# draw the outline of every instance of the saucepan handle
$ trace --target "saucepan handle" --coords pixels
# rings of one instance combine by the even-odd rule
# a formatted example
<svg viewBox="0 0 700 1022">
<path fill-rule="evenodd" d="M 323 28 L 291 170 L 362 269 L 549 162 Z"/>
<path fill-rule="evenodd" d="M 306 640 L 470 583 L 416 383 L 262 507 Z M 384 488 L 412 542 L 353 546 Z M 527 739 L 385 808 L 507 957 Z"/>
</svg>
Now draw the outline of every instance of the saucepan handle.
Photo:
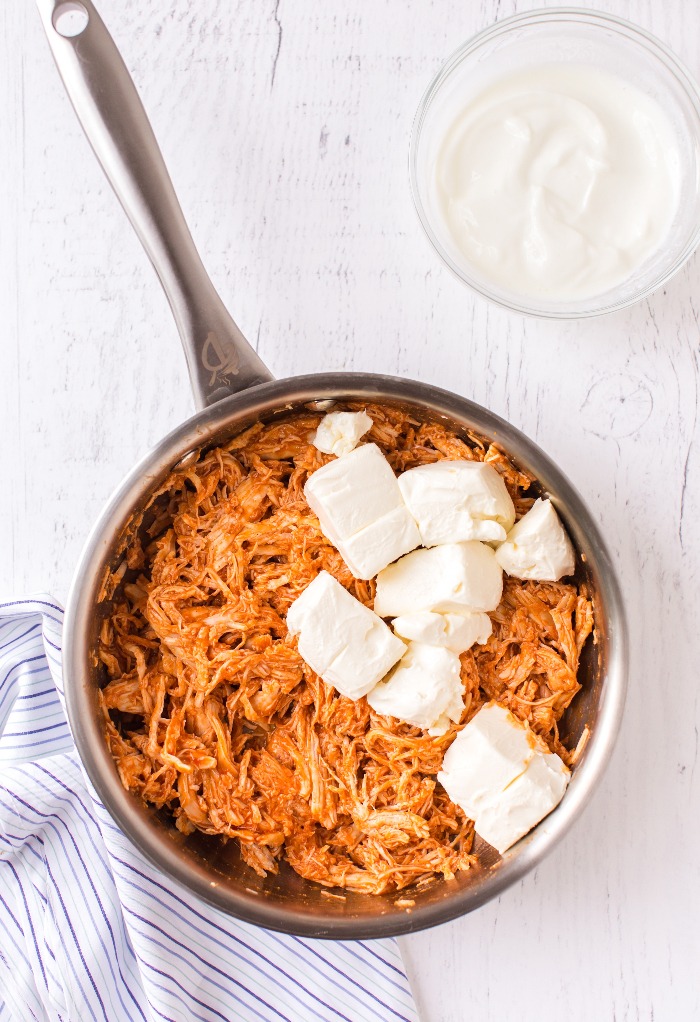
<svg viewBox="0 0 700 1022">
<path fill-rule="evenodd" d="M 205 407 L 226 396 L 273 378 L 227 311 L 207 275 L 190 234 L 169 175 L 151 127 L 132 80 L 120 54 L 91 0 L 36 0 L 58 70 L 90 144 L 154 266 L 170 304 L 185 351 L 197 407 Z"/>
</svg>

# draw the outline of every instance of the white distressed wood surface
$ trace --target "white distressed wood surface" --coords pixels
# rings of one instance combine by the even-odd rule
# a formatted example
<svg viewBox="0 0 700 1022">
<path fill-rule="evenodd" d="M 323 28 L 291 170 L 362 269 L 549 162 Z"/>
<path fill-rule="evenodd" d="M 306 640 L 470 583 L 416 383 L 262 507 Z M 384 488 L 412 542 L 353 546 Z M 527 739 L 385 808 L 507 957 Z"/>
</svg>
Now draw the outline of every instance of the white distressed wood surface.
<svg viewBox="0 0 700 1022">
<path fill-rule="evenodd" d="M 424 1022 L 599 1022 L 683 1022 L 700 1018 L 698 918 L 700 914 L 698 723 L 699 672 L 700 458 L 698 435 L 699 259 L 647 303 L 601 321 L 561 324 L 528 321 L 485 304 L 448 275 L 423 239 L 408 196 L 406 155 L 410 124 L 422 90 L 443 59 L 464 37 L 527 4 L 496 0 L 325 0 L 102 0 L 101 9 L 138 84 L 205 261 L 240 325 L 278 376 L 328 369 L 364 369 L 419 378 L 457 390 L 512 420 L 553 455 L 587 498 L 615 552 L 628 604 L 632 654 L 630 691 L 620 743 L 604 782 L 579 825 L 539 869 L 495 902 L 455 923 L 405 939 L 402 945 Z M 0 504 L 0 596 L 47 589 L 63 599 L 86 531 L 112 488 L 139 455 L 192 410 L 184 362 L 164 297 L 84 139 L 60 84 L 31 1 L 8 0 L 0 6 L 0 72 L 6 98 L 0 106 L 0 438 L 3 468 Z M 598 0 L 597 6 L 626 16 L 658 34 L 700 75 L 700 11 L 693 0 Z"/>
</svg>

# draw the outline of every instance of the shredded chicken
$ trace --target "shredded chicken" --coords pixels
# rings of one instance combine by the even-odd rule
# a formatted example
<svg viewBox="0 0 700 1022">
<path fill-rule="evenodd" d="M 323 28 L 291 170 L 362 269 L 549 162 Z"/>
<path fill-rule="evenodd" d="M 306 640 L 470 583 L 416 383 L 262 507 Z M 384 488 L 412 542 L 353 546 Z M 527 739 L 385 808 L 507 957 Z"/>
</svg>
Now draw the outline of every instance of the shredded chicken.
<svg viewBox="0 0 700 1022">
<path fill-rule="evenodd" d="M 502 603 L 492 615 L 494 636 L 461 656 L 465 707 L 461 722 L 439 738 L 371 710 L 364 698 L 353 702 L 325 684 L 301 658 L 285 624 L 286 610 L 323 568 L 366 605 L 373 606 L 374 582 L 355 581 L 306 503 L 302 489 L 309 474 L 330 460 L 309 442 L 321 416 L 308 413 L 254 426 L 223 446 L 191 455 L 172 472 L 150 504 L 150 526 L 128 541 L 123 562 L 104 591 L 112 600 L 101 630 L 100 655 L 107 677 L 102 697 L 107 741 L 125 787 L 152 805 L 165 808 L 185 835 L 196 830 L 237 840 L 245 863 L 260 875 L 276 871 L 283 856 L 301 876 L 325 885 L 378 894 L 453 875 L 473 865 L 473 825 L 435 780 L 446 748 L 488 698 L 506 705 L 568 763 L 574 755 L 560 743 L 556 724 L 580 687 L 577 678 L 579 656 L 593 625 L 592 605 L 583 586 L 506 580 Z M 396 472 L 444 458 L 488 461 L 502 474 L 521 517 L 532 504 L 531 479 L 512 465 L 501 450 L 474 435 L 461 439 L 440 425 L 422 423 L 396 408 L 369 406 L 374 425 L 365 439 L 380 445 Z"/>
</svg>

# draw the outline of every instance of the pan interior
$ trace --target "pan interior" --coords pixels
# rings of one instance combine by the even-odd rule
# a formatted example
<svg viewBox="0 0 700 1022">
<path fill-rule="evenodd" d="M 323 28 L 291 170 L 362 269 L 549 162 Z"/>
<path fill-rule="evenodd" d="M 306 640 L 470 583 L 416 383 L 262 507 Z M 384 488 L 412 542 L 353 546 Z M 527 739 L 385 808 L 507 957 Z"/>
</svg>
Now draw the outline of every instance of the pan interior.
<svg viewBox="0 0 700 1022">
<path fill-rule="evenodd" d="M 596 743 L 596 723 L 605 700 L 610 644 L 608 595 L 595 528 L 577 495 L 544 454 L 509 425 L 467 401 L 418 384 L 392 380 L 389 388 L 348 386 L 348 375 L 343 375 L 343 388 L 332 383 L 306 388 L 303 381 L 286 381 L 296 393 L 284 399 L 283 381 L 258 388 L 216 407 L 190 420 L 138 467 L 118 492 L 93 532 L 79 572 L 80 592 L 72 594 L 69 609 L 72 671 L 67 683 L 69 711 L 82 759 L 99 794 L 114 819 L 147 857 L 171 876 L 223 911 L 272 928 L 315 936 L 350 937 L 376 936 L 406 932 L 446 920 L 481 904 L 532 867 L 568 826 L 569 816 L 587 799 L 586 764 Z M 519 467 L 538 478 L 537 489 L 552 496 L 578 551 L 576 582 L 586 582 L 593 599 L 596 641 L 587 640 L 579 675 L 583 687 L 560 722 L 561 739 L 571 748 L 588 728 L 593 736 L 575 770 L 569 790 L 560 807 L 537 828 L 502 857 L 477 838 L 478 867 L 458 874 L 455 878 L 378 896 L 326 888 L 300 877 L 283 862 L 279 874 L 261 878 L 241 860 L 236 842 L 197 833 L 186 837 L 177 830 L 166 813 L 148 807 L 122 787 L 105 742 L 96 694 L 107 678 L 96 654 L 100 626 L 119 590 L 104 582 L 119 567 L 126 538 L 149 523 L 151 495 L 174 465 L 193 451 L 217 446 L 259 419 L 269 422 L 299 410 L 339 408 L 344 400 L 367 400 L 401 408 L 424 421 L 438 422 L 463 437 L 470 433 L 498 443 Z"/>
</svg>

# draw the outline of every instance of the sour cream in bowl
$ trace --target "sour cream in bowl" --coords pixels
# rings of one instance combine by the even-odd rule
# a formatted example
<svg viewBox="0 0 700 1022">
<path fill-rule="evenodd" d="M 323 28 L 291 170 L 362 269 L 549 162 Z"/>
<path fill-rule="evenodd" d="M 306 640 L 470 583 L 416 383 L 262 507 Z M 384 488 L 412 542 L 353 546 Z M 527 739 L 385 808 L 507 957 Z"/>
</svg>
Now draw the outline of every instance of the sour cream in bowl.
<svg viewBox="0 0 700 1022">
<path fill-rule="evenodd" d="M 683 67 L 660 43 L 630 24 L 604 14 L 569 9 L 542 11 L 508 18 L 477 36 L 450 59 L 427 90 L 416 118 L 411 147 L 411 181 L 416 208 L 430 240 L 450 269 L 484 296 L 516 311 L 557 318 L 576 318 L 614 311 L 648 295 L 680 268 L 700 242 L 700 93 Z"/>
</svg>

